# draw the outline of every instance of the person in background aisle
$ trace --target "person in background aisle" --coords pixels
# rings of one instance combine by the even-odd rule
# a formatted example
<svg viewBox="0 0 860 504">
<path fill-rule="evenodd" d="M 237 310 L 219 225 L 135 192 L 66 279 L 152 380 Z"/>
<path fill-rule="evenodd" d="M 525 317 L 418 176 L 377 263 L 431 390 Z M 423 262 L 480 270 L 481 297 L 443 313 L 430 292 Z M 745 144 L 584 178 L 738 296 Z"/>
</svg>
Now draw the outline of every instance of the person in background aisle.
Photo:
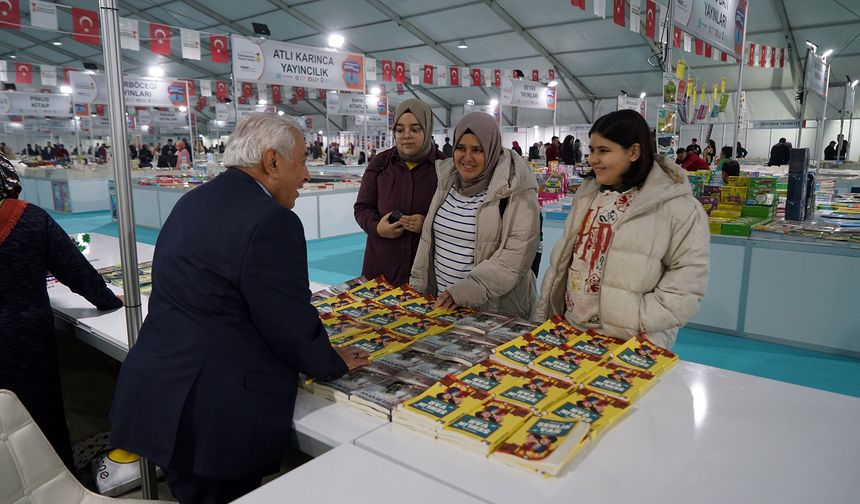
<svg viewBox="0 0 860 504">
<path fill-rule="evenodd" d="M 540 143 L 539 150 L 539 156 L 540 160 L 543 165 L 546 165 L 547 159 L 547 157 L 546 152 L 550 144 L 548 143 Z"/>
<path fill-rule="evenodd" d="M 102 161 L 102 162 L 106 162 L 107 160 L 107 147 L 104 143 L 98 147 L 96 154 L 96 157 Z"/>
<path fill-rule="evenodd" d="M 222 142 L 221 141 L 218 148 L 219 154 L 223 154 L 225 150 L 225 144 Z"/>
<path fill-rule="evenodd" d="M 712 138 L 707 140 L 707 145 L 702 152 L 702 157 L 709 166 L 714 163 L 714 159 L 717 154 L 717 150 L 715 142 Z"/>
<path fill-rule="evenodd" d="M 191 169 L 192 167 L 190 155 L 185 143 L 183 140 L 178 140 L 175 145 L 176 149 L 176 160 L 175 169 Z"/>
<path fill-rule="evenodd" d="M 838 158 L 840 160 L 845 160 L 848 146 L 848 142 L 841 133 L 837 135 L 837 147 L 839 142 L 842 143 Z"/>
<path fill-rule="evenodd" d="M 162 148 L 160 152 L 162 156 L 166 156 L 175 155 L 176 149 L 173 143 L 173 139 L 168 139 L 166 144 Z"/>
<path fill-rule="evenodd" d="M 129 144 L 129 151 L 130 159 L 137 159 L 138 157 L 138 150 L 134 144 Z"/>
<path fill-rule="evenodd" d="M 580 164 L 582 161 L 582 150 L 581 143 L 579 139 L 576 139 L 574 143 L 574 160 L 575 164 Z"/>
<path fill-rule="evenodd" d="M 143 144 L 138 152 L 138 157 L 140 162 L 139 166 L 142 168 L 152 168 L 153 155 L 149 148 L 147 144 Z"/>
<path fill-rule="evenodd" d="M 657 345 L 670 350 L 679 330 L 697 310 L 708 283 L 710 237 L 707 216 L 693 194 L 684 172 L 674 163 L 654 153 L 647 123 L 637 111 L 621 110 L 599 118 L 589 132 L 591 152 L 588 159 L 592 169 L 578 191 L 562 236 L 552 252 L 550 267 L 542 283 L 540 301 L 535 320 L 543 321 L 557 314 L 578 328 L 624 339 L 645 335 Z"/>
<path fill-rule="evenodd" d="M 27 144 L 27 155 L 32 156 L 37 156 L 38 154 L 38 152 L 33 148 L 31 144 Z"/>
<path fill-rule="evenodd" d="M 183 138 L 182 141 L 188 154 L 188 156 L 189 166 L 193 164 L 193 144 L 189 143 L 188 139 Z M 177 149 L 178 151 L 178 146 Z"/>
<path fill-rule="evenodd" d="M 364 150 L 360 150 L 357 162 L 358 165 L 362 165 L 366 164 L 367 160 L 366 158 L 366 154 Z"/>
<path fill-rule="evenodd" d="M 535 161 L 540 159 L 540 155 L 539 152 L 540 146 L 538 142 L 535 142 L 529 149 L 528 161 Z"/>
<path fill-rule="evenodd" d="M 824 150 L 824 160 L 837 160 L 837 141 L 830 141 L 828 145 Z"/>
<path fill-rule="evenodd" d="M 721 171 L 725 163 L 732 158 L 732 148 L 729 146 L 723 146 L 720 151 L 720 154 L 716 161 L 715 166 L 715 171 Z"/>
<path fill-rule="evenodd" d="M 42 160 L 53 160 L 54 158 L 54 150 L 50 142 L 49 141 L 46 145 L 41 151 Z"/>
<path fill-rule="evenodd" d="M 740 142 L 737 142 L 737 159 L 744 159 L 748 155 L 748 151 L 744 148 L 742 146 Z"/>
<path fill-rule="evenodd" d="M 560 155 L 561 145 L 557 136 L 553 136 L 550 143 L 546 149 L 546 162 L 555 161 L 559 161 Z"/>
<path fill-rule="evenodd" d="M 569 165 L 573 165 L 576 163 L 575 158 L 575 150 L 574 137 L 571 135 L 567 135 L 564 140 L 561 146 L 561 151 L 560 156 L 561 160 L 561 164 Z"/>
<path fill-rule="evenodd" d="M 768 166 L 772 166 L 785 165 L 789 163 L 791 151 L 791 146 L 787 143 L 785 138 L 780 138 L 778 143 L 772 146 L 769 159 L 767 163 Z"/>
<path fill-rule="evenodd" d="M 432 147 L 431 134 L 433 126 L 433 117 L 428 104 L 416 99 L 407 99 L 395 109 L 393 134 L 396 146 L 372 156 L 363 176 L 354 209 L 354 215 L 357 223 L 368 235 L 362 270 L 362 275 L 372 278 L 382 275 L 396 286 L 407 282 L 419 244 L 423 225 L 437 182 L 435 162 L 444 158 L 444 154 Z"/>
<path fill-rule="evenodd" d="M 64 412 L 54 327 L 54 319 L 46 286 L 46 272 L 102 310 L 120 309 L 122 302 L 107 287 L 103 279 L 82 254 L 66 233 L 41 207 L 16 199 L 21 191 L 20 181 L 11 163 L 0 155 L 0 263 L 4 266 L 0 279 L 0 389 L 9 389 L 18 396 L 67 467 L 74 472 L 71 446 Z"/>
<path fill-rule="evenodd" d="M 322 157 L 322 146 L 321 142 L 317 140 L 316 142 L 315 140 L 312 149 L 312 159 L 316 160 Z"/>
<path fill-rule="evenodd" d="M 722 179 L 724 184 L 728 184 L 729 180 L 729 177 L 736 176 L 734 177 L 740 176 L 740 166 L 738 162 L 731 159 L 727 159 L 722 165 L 721 169 L 722 175 Z"/>
<path fill-rule="evenodd" d="M 538 247 L 540 225 L 536 178 L 523 158 L 502 147 L 501 135 L 498 124 L 491 115 L 481 112 L 473 112 L 464 116 L 454 129 L 454 158 L 437 163 L 438 184 L 424 225 L 420 243 L 410 277 L 410 285 L 426 295 L 437 296 L 436 306 L 446 308 L 464 306 L 529 319 L 532 314 L 536 297 L 535 276 L 531 269 Z"/>
<path fill-rule="evenodd" d="M 445 158 L 449 158 L 452 156 L 453 152 L 453 148 L 451 144 L 450 143 L 450 137 L 445 137 L 445 142 L 443 146 L 442 151 L 445 157 Z"/>
<path fill-rule="evenodd" d="M 693 152 L 698 156 L 702 157 L 702 151 L 701 147 L 697 144 L 697 140 L 696 138 L 692 138 L 691 140 L 691 144 L 687 146 L 686 151 L 688 152 L 692 151 Z"/>
<path fill-rule="evenodd" d="M 302 223 L 292 210 L 303 183 L 308 179 L 301 128 L 292 119 L 258 112 L 241 119 L 232 133 L 223 159 L 227 171 L 181 198 L 159 233 L 153 260 L 153 289 L 149 301 L 149 313 L 141 328 L 139 339 L 123 362 L 111 410 L 111 445 L 144 456 L 164 469 L 169 488 L 182 504 L 227 503 L 260 486 L 263 475 L 277 471 L 290 437 L 299 372 L 315 379 L 333 379 L 366 362 L 361 352 L 332 348 L 315 308 L 310 304 L 306 243 Z"/>
<path fill-rule="evenodd" d="M 688 171 L 709 170 L 709 165 L 694 152 L 679 148 L 676 152 L 676 162 L 683 168 Z"/>
<path fill-rule="evenodd" d="M 513 142 L 512 140 L 512 146 L 511 150 L 521 156 L 523 156 L 523 152 L 522 149 L 519 144 L 515 139 Z"/>
</svg>

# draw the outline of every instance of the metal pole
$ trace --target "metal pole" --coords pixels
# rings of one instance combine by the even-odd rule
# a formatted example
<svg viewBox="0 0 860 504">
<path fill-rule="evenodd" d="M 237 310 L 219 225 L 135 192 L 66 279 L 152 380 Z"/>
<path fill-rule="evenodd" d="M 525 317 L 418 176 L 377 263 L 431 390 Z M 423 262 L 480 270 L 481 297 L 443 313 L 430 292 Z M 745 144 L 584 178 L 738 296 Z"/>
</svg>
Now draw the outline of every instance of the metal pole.
<svg viewBox="0 0 860 504">
<path fill-rule="evenodd" d="M 744 52 L 742 49 L 738 63 L 739 68 L 738 73 L 738 82 L 736 102 L 736 106 L 735 110 L 736 114 L 735 124 L 733 126 L 731 147 L 733 147 L 733 154 L 732 159 L 736 159 L 737 153 L 736 146 L 742 119 L 740 112 L 741 94 L 743 87 L 744 59 Z M 744 20 L 745 18 L 742 42 L 743 41 L 742 47 L 746 48 L 746 38 L 747 28 L 749 24 L 748 11 L 748 3 L 745 7 Z"/>
<path fill-rule="evenodd" d="M 851 143 L 853 124 L 853 110 L 849 117 L 849 127 L 848 140 L 848 144 L 845 156 L 845 160 L 846 162 L 850 160 Z"/>
<path fill-rule="evenodd" d="M 109 117 L 115 150 L 113 164 L 118 206 L 118 231 L 123 277 L 124 300 L 129 349 L 134 347 L 142 321 L 141 305 L 137 267 L 138 263 L 132 201 L 129 162 L 129 158 L 125 153 L 125 148 L 117 147 L 128 145 L 125 118 L 125 110 L 119 37 L 118 12 L 115 0 L 99 0 L 100 18 L 108 98 Z M 142 458 L 140 462 L 142 491 L 144 499 L 157 499 L 157 483 L 154 465 Z"/>
<path fill-rule="evenodd" d="M 328 108 L 326 103 L 326 138 L 324 143 L 323 141 L 325 163 L 326 165 L 331 164 L 330 153 L 331 144 L 330 127 Z M 328 143 L 328 145 L 325 144 Z"/>
<path fill-rule="evenodd" d="M 77 150 L 79 156 L 83 155 L 82 148 L 80 140 L 79 131 L 80 127 L 79 126 L 80 122 L 76 111 L 76 107 L 74 97 L 74 93 L 71 94 L 72 106 L 73 120 L 75 124 L 75 137 Z"/>
<path fill-rule="evenodd" d="M 799 124 L 795 148 L 801 148 L 801 139 L 804 122 L 804 118 L 807 100 L 808 96 L 806 91 L 805 80 L 806 71 L 810 54 L 810 50 L 808 47 L 806 57 L 804 61 L 804 67 L 803 78 L 801 87 L 801 91 L 802 100 L 800 108 L 799 106 L 798 118 Z"/>
<path fill-rule="evenodd" d="M 823 102 L 820 120 L 818 121 L 814 149 L 815 154 L 814 158 L 817 162 L 823 160 L 823 151 L 822 146 L 824 139 L 824 133 L 829 92 L 827 88 L 825 88 L 825 94 L 823 98 Z M 829 71 L 829 65 L 825 71 Z"/>
<path fill-rule="evenodd" d="M 192 124 L 191 115 L 190 93 L 188 81 L 183 81 L 185 85 L 186 109 L 186 114 L 190 137 L 188 141 L 192 143 L 192 145 L 186 145 L 186 149 L 188 149 L 189 153 L 193 153 L 194 145 L 196 144 L 196 140 Z M 187 167 L 188 170 L 192 169 L 193 165 Z"/>
<path fill-rule="evenodd" d="M 846 85 L 844 89 L 843 96 L 843 100 L 840 115 L 840 126 L 838 138 L 837 149 L 837 160 L 839 160 L 841 156 L 842 148 L 844 141 L 844 134 L 843 136 L 844 124 L 845 111 L 847 104 L 847 99 L 848 89 L 850 86 L 850 80 Z M 847 162 L 847 159 L 842 160 Z"/>
</svg>

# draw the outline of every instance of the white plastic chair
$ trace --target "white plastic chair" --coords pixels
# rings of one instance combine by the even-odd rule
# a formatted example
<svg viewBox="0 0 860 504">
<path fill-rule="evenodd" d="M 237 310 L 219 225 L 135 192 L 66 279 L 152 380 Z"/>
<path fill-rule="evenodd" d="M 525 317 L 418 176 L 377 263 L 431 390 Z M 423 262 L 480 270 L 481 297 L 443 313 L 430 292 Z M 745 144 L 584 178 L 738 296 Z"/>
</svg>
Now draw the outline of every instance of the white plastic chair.
<svg viewBox="0 0 860 504">
<path fill-rule="evenodd" d="M 0 390 L 0 504 L 106 504 L 115 500 L 89 491 L 69 472 L 19 399 L 10 390 Z M 126 504 L 168 504 L 164 501 L 125 500 L 117 501 Z"/>
</svg>

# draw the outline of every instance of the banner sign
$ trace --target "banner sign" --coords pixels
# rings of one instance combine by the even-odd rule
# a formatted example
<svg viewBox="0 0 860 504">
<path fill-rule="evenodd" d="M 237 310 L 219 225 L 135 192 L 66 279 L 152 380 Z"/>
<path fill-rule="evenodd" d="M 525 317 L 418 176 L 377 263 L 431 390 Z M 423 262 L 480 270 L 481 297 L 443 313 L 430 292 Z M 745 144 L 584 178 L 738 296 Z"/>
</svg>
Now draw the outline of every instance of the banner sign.
<svg viewBox="0 0 860 504">
<path fill-rule="evenodd" d="M 633 110 L 639 112 L 643 117 L 647 117 L 647 99 L 642 99 L 638 97 L 633 97 L 625 95 L 619 95 L 617 98 L 617 110 Z"/>
<path fill-rule="evenodd" d="M 235 109 L 231 104 L 221 103 L 217 103 L 215 107 L 216 120 L 224 122 L 235 122 Z"/>
<path fill-rule="evenodd" d="M 375 114 L 371 115 L 357 115 L 355 118 L 356 122 L 356 126 L 365 126 L 377 128 L 382 129 L 387 129 L 388 125 L 388 115 L 378 115 Z"/>
<path fill-rule="evenodd" d="M 44 117 L 48 116 L 71 117 L 71 98 L 66 95 L 35 93 L 11 92 L 0 92 L 0 114 L 3 114 Z"/>
<path fill-rule="evenodd" d="M 178 80 L 159 80 L 141 77 L 123 76 L 123 89 L 126 106 L 163 107 L 171 107 L 188 106 L 188 101 L 186 95 L 186 83 Z M 69 75 L 75 103 L 94 103 L 107 104 L 107 89 L 104 75 L 97 75 L 78 72 L 70 72 Z"/>
<path fill-rule="evenodd" d="M 254 39 L 237 35 L 231 35 L 232 59 L 234 78 L 239 81 L 253 81 L 270 84 L 327 89 L 333 89 L 341 91 L 362 91 L 365 87 L 364 56 L 357 54 L 342 53 L 336 51 L 269 40 Z"/>
<path fill-rule="evenodd" d="M 674 18 L 675 26 L 696 38 L 701 40 L 738 59 L 743 59 L 744 37 L 744 30 L 747 0 L 674 0 Z"/>
<path fill-rule="evenodd" d="M 829 66 L 810 51 L 806 60 L 806 69 L 804 81 L 804 86 L 809 90 L 825 98 L 827 97 L 829 81 Z"/>
<path fill-rule="evenodd" d="M 138 112 L 139 123 L 161 128 L 168 127 L 183 127 L 188 130 L 188 117 L 186 113 L 175 111 L 143 110 Z"/>
<path fill-rule="evenodd" d="M 548 110 L 554 110 L 556 105 L 555 94 L 555 89 L 533 82 L 516 79 L 505 79 L 501 89 L 501 104 L 529 108 L 534 108 Z"/>
<path fill-rule="evenodd" d="M 79 119 L 81 126 L 81 132 L 89 132 L 91 128 L 94 131 L 108 131 L 110 128 L 110 122 L 108 117 L 89 117 L 84 117 Z"/>
<path fill-rule="evenodd" d="M 76 129 L 76 121 L 73 119 L 51 119 L 48 123 L 50 130 L 56 133 L 74 133 Z"/>
<path fill-rule="evenodd" d="M 747 124 L 750 129 L 796 129 L 801 127 L 801 120 L 765 120 L 763 121 L 752 121 Z"/>
<path fill-rule="evenodd" d="M 326 100 L 326 109 L 328 114 L 335 115 L 352 115 L 356 116 L 373 115 L 371 114 L 387 115 L 387 99 L 369 95 L 349 93 L 327 93 Z"/>
</svg>

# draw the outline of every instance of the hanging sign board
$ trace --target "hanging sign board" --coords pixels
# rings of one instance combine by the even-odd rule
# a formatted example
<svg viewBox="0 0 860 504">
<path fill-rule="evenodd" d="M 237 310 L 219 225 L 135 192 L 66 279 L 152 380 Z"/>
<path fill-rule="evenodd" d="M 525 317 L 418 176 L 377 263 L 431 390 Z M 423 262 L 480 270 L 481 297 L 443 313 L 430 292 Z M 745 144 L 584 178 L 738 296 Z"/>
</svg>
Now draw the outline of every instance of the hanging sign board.
<svg viewBox="0 0 860 504">
<path fill-rule="evenodd" d="M 516 79 L 506 79 L 503 83 L 501 91 L 501 104 L 529 108 L 534 108 L 548 110 L 554 110 L 556 105 L 555 93 L 554 89 L 531 81 L 527 81 Z"/>
<path fill-rule="evenodd" d="M 364 59 L 362 55 L 269 40 L 255 39 L 237 35 L 231 35 L 233 76 L 238 81 L 348 91 L 363 91 L 365 87 Z"/>
<path fill-rule="evenodd" d="M 625 95 L 619 95 L 617 98 L 617 110 L 633 110 L 639 112 L 643 117 L 647 117 L 647 99 L 642 99 L 638 97 L 633 97 Z"/>
<path fill-rule="evenodd" d="M 327 93 L 326 98 L 326 109 L 328 114 L 333 115 L 348 115 L 361 116 L 374 114 L 383 115 L 387 115 L 387 99 L 369 95 L 349 93 Z"/>
<path fill-rule="evenodd" d="M 187 106 L 186 89 L 187 84 L 181 81 L 165 80 L 157 80 L 143 77 L 123 76 L 123 92 L 126 106 L 169 107 Z M 104 75 L 89 74 L 81 72 L 69 72 L 71 86 L 75 103 L 91 103 L 107 104 L 107 88 Z"/>
<path fill-rule="evenodd" d="M 138 111 L 139 123 L 161 128 L 179 126 L 188 129 L 188 117 L 186 113 L 175 111 L 165 111 L 154 110 L 150 111 Z"/>
<path fill-rule="evenodd" d="M 744 26 L 746 22 L 746 14 L 747 0 L 674 0 L 674 22 L 676 27 L 698 39 L 702 40 L 737 59 L 743 60 L 744 38 Z"/>
<path fill-rule="evenodd" d="M 216 120 L 224 122 L 235 122 L 236 118 L 235 107 L 231 104 L 219 103 L 215 105 Z"/>
<path fill-rule="evenodd" d="M 807 56 L 805 77 L 804 82 L 804 86 L 809 90 L 825 98 L 827 97 L 829 81 L 829 65 L 816 56 L 810 51 Z"/>
<path fill-rule="evenodd" d="M 74 133 L 76 129 L 76 123 L 74 119 L 53 119 L 48 122 L 51 131 L 58 133 Z"/>
<path fill-rule="evenodd" d="M 81 132 L 89 132 L 92 128 L 92 131 L 108 131 L 110 127 L 109 117 L 96 117 L 84 117 L 79 119 L 81 127 Z"/>
<path fill-rule="evenodd" d="M 43 117 L 50 116 L 71 117 L 71 98 L 66 95 L 47 94 L 39 93 L 7 92 L 0 92 L 0 114 L 4 114 Z"/>
<path fill-rule="evenodd" d="M 750 129 L 796 129 L 801 127 L 801 120 L 765 120 L 763 121 L 752 121 L 748 123 Z"/>
<path fill-rule="evenodd" d="M 356 116 L 356 126 L 365 126 L 382 129 L 387 129 L 388 125 L 388 119 L 387 115 L 380 115 L 374 114 L 365 116 L 361 115 Z"/>
</svg>

